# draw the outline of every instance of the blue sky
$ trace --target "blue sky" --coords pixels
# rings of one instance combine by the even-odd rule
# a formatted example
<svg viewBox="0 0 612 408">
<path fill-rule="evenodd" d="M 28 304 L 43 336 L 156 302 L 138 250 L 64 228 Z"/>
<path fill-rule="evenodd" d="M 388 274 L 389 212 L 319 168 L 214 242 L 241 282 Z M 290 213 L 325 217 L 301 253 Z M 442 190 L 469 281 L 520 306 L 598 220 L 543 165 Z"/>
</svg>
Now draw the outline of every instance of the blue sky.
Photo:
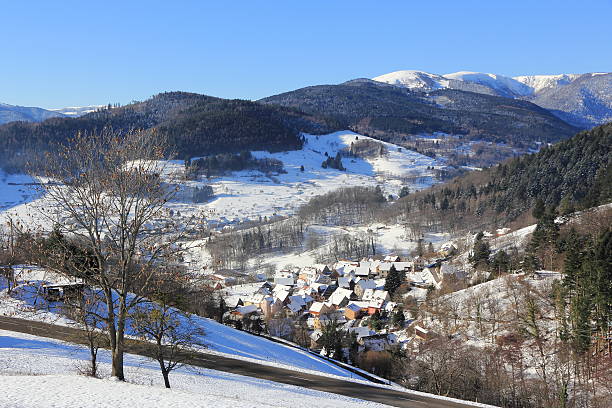
<svg viewBox="0 0 612 408">
<path fill-rule="evenodd" d="M 161 91 L 183 90 L 230 98 L 255 99 L 309 85 L 336 83 L 359 77 L 370 77 L 401 69 L 417 69 L 441 74 L 463 70 L 499 73 L 504 75 L 574 73 L 612 70 L 612 0 L 539 1 L 427 1 L 423 0 L 385 1 L 334 0 L 320 1 L 129 1 L 21 1 L 3 1 L 0 10 L 0 102 L 27 106 L 57 107 L 143 100 Z"/>
</svg>

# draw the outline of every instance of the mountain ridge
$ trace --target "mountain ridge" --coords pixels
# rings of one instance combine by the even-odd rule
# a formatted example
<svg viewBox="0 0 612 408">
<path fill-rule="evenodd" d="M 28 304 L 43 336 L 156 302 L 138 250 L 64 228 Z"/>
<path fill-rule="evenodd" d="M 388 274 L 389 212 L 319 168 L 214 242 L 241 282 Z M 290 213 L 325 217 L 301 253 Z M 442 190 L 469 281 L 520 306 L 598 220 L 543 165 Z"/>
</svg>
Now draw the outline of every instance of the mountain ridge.
<svg viewBox="0 0 612 408">
<path fill-rule="evenodd" d="M 433 74 L 423 71 L 403 70 L 377 76 L 372 80 L 423 92 L 428 92 L 441 89 L 456 89 L 510 98 L 527 100 L 548 110 L 564 121 L 581 128 L 588 128 L 612 121 L 612 73 L 601 72 L 578 74 L 526 75 L 511 77 L 489 73 L 462 71 L 443 75 Z"/>
</svg>

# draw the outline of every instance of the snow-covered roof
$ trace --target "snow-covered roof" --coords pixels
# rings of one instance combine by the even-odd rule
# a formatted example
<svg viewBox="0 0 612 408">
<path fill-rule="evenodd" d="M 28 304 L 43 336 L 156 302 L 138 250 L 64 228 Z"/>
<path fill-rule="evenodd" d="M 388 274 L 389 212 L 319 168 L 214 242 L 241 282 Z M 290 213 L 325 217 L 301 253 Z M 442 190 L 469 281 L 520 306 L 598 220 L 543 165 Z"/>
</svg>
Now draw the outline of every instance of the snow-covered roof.
<svg viewBox="0 0 612 408">
<path fill-rule="evenodd" d="M 353 293 L 351 290 L 343 288 L 337 288 L 332 294 L 329 299 L 330 302 L 335 305 L 338 305 L 342 303 L 344 299 L 350 299 L 350 298 Z"/>
<path fill-rule="evenodd" d="M 253 313 L 257 311 L 258 309 L 259 308 L 255 305 L 249 305 L 247 306 L 240 306 L 235 310 L 239 313 L 243 315 L 245 315 Z"/>
<path fill-rule="evenodd" d="M 369 276 L 370 271 L 370 267 L 368 266 L 360 266 L 355 269 L 355 275 L 358 276 L 365 276 L 365 277 Z"/>
<path fill-rule="evenodd" d="M 326 303 L 322 302 L 314 302 L 311 306 L 309 310 L 310 312 L 317 313 L 321 313 L 324 309 L 328 307 Z"/>
<path fill-rule="evenodd" d="M 346 306 L 346 310 L 347 309 L 351 310 L 355 312 L 360 312 L 362 309 L 362 307 L 354 303 L 350 303 L 350 304 Z"/>
<path fill-rule="evenodd" d="M 282 290 L 275 293 L 275 297 L 281 301 L 282 302 L 284 302 L 289 296 L 290 295 L 288 291 L 287 291 Z"/>
<path fill-rule="evenodd" d="M 368 279 L 362 279 L 357 282 L 357 285 L 364 289 L 375 289 L 377 286 L 376 282 L 374 280 Z"/>
<path fill-rule="evenodd" d="M 353 280 L 353 278 L 351 277 L 339 277 L 337 281 L 339 287 L 344 288 L 350 288 L 350 284 Z"/>
<path fill-rule="evenodd" d="M 367 289 L 366 289 L 362 297 L 362 300 L 366 301 L 379 300 L 383 300 L 383 301 L 389 298 L 388 292 L 383 290 Z"/>
<path fill-rule="evenodd" d="M 286 285 L 286 286 L 295 284 L 295 279 L 292 277 L 275 277 L 274 280 L 275 283 L 279 285 Z"/>
</svg>

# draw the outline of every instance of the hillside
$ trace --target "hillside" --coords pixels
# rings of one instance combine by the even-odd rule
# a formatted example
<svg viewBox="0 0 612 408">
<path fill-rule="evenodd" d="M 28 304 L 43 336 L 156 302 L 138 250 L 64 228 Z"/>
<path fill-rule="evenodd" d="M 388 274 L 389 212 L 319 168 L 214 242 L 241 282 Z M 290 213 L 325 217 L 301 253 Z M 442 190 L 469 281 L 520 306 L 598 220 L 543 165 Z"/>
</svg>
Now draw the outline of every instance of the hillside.
<svg viewBox="0 0 612 408">
<path fill-rule="evenodd" d="M 273 151 L 297 149 L 301 146 L 300 132 L 320 133 L 335 128 L 322 121 L 293 109 L 264 105 L 244 100 L 226 100 L 203 95 L 180 92 L 158 94 L 148 100 L 121 107 L 100 110 L 75 118 L 55 118 L 39 123 L 15 122 L 0 126 L 0 163 L 9 170 L 20 170 L 33 152 L 47 151 L 54 143 L 64 143 L 78 131 L 92 132 L 109 126 L 117 130 L 142 129 L 156 130 L 160 137 L 167 137 L 171 146 L 180 158 L 184 158 L 222 152 L 236 152 L 244 150 L 269 150 Z"/>
<path fill-rule="evenodd" d="M 575 133 L 575 128 L 562 121 L 547 111 L 529 102 L 465 91 L 444 89 L 424 93 L 363 79 L 351 81 L 338 85 L 323 85 L 304 88 L 262 99 L 263 103 L 280 105 L 295 108 L 311 114 L 334 118 L 343 126 L 385 140 L 397 142 L 410 135 L 440 133 L 461 135 L 466 140 L 483 140 L 508 144 L 523 148 L 537 142 L 557 142 Z"/>
<path fill-rule="evenodd" d="M 473 172 L 431 189 L 408 196 L 397 203 L 395 208 L 416 207 L 420 209 L 438 209 L 441 217 L 451 217 L 466 224 L 477 221 L 481 225 L 489 223 L 502 223 L 512 221 L 527 213 L 537 200 L 564 213 L 595 206 L 612 200 L 612 123 L 589 130 L 581 132 L 570 139 L 549 147 L 543 148 L 539 153 L 515 158 L 483 171 Z"/>
</svg>

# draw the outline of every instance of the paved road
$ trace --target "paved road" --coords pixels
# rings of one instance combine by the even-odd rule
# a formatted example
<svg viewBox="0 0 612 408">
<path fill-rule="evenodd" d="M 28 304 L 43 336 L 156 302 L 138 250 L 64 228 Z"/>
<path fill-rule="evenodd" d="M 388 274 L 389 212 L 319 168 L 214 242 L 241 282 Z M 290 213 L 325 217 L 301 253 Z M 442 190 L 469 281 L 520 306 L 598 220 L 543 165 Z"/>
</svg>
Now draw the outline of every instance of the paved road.
<svg viewBox="0 0 612 408">
<path fill-rule="evenodd" d="M 414 395 L 397 391 L 348 381 L 263 365 L 231 358 L 203 353 L 197 353 L 192 359 L 190 364 L 201 367 L 298 386 L 386 404 L 397 407 L 418 408 L 448 408 L 467 407 L 467 404 L 441 400 L 429 397 Z M 24 333 L 56 339 L 77 342 L 82 332 L 74 328 L 0 316 L 0 329 Z M 130 341 L 126 345 L 126 352 L 147 356 L 152 348 L 144 342 Z"/>
</svg>

